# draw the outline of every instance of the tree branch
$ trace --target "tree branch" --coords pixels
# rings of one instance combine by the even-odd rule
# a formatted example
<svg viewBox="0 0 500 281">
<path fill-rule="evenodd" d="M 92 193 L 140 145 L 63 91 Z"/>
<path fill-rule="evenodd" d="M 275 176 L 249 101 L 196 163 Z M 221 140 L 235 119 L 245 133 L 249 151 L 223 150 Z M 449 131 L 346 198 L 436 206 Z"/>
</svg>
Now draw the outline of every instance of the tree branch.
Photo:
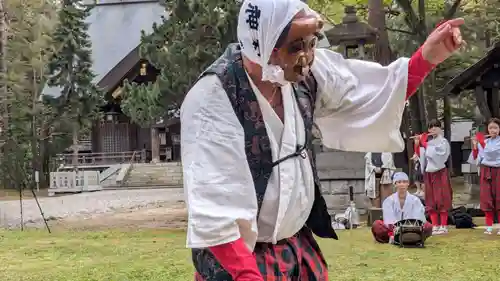
<svg viewBox="0 0 500 281">
<path fill-rule="evenodd" d="M 410 0 L 396 0 L 397 3 L 401 8 L 405 14 L 405 21 L 410 29 L 414 32 L 418 32 L 418 24 L 419 20 L 414 9 L 413 10 L 412 4 Z"/>
<path fill-rule="evenodd" d="M 385 13 L 389 15 L 398 16 L 401 14 L 401 11 L 392 9 L 391 7 L 385 7 L 384 10 Z"/>
<path fill-rule="evenodd" d="M 385 29 L 392 32 L 397 32 L 406 34 L 414 36 L 415 35 L 417 34 L 415 33 L 414 32 L 405 30 L 397 29 L 386 27 Z"/>
<path fill-rule="evenodd" d="M 454 16 L 458 10 L 461 4 L 461 0 L 455 0 L 451 7 L 444 13 L 444 19 L 447 20 L 448 20 L 454 17 Z"/>
</svg>

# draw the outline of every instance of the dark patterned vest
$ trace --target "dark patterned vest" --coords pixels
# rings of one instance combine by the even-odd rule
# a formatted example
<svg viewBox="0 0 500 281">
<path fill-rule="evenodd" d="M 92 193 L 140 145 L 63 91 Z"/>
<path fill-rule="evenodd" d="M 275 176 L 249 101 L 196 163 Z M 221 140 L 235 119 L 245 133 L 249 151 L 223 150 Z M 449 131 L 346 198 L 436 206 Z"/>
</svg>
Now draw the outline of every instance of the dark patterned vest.
<svg viewBox="0 0 500 281">
<path fill-rule="evenodd" d="M 382 157 L 382 153 L 375 153 L 375 152 L 371 154 L 371 158 L 372 164 L 376 167 L 382 167 L 383 165 Z"/>
<path fill-rule="evenodd" d="M 261 206 L 271 173 L 273 169 L 271 147 L 260 107 L 246 75 L 243 65 L 239 44 L 232 44 L 226 49 L 225 53 L 210 66 L 202 75 L 215 74 L 220 79 L 235 112 L 244 130 L 246 155 L 256 191 L 259 210 Z M 306 224 L 318 237 L 338 239 L 331 222 L 331 218 L 327 210 L 327 205 L 321 193 L 320 183 L 316 168 L 315 162 L 311 160 L 311 164 L 313 172 L 315 185 L 315 198 L 311 212 Z M 313 114 L 317 88 L 315 79 L 311 76 L 307 81 L 293 86 L 295 95 L 303 118 L 308 141 L 306 145 L 309 158 L 313 159 L 312 146 L 312 140 Z M 193 249 L 193 261 L 198 272 L 207 277 L 217 275 L 219 266 L 209 251 L 202 249 Z M 213 279 L 217 281 L 226 279 Z M 213 271 L 210 273 L 206 270 Z"/>
</svg>

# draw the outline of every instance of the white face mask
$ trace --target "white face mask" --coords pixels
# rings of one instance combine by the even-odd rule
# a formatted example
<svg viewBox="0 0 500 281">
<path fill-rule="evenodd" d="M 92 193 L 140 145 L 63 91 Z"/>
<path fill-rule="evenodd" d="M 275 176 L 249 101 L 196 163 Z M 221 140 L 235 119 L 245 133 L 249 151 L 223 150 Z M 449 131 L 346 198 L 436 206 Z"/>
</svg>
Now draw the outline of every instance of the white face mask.
<svg viewBox="0 0 500 281">
<path fill-rule="evenodd" d="M 288 82 L 285 78 L 284 70 L 279 66 L 275 65 L 268 65 L 267 67 L 263 68 L 262 79 L 264 81 L 269 81 L 273 83 L 277 83 L 281 85 L 281 86 L 285 86 Z"/>
<path fill-rule="evenodd" d="M 239 14 L 237 31 L 239 42 L 241 46 L 242 52 L 248 59 L 262 67 L 262 80 L 285 85 L 289 83 L 285 78 L 284 71 L 280 66 L 268 64 L 270 58 L 279 37 L 287 25 L 297 13 L 303 10 L 310 10 L 306 4 L 299 0 L 244 0 Z"/>
</svg>

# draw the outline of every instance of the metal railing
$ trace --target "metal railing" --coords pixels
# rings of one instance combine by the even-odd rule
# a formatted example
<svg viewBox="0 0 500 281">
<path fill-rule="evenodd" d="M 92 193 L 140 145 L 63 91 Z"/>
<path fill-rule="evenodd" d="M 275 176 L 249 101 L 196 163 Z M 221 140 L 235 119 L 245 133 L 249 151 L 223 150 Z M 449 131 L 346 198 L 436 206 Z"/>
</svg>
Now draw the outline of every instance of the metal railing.
<svg viewBox="0 0 500 281">
<path fill-rule="evenodd" d="M 140 151 L 113 152 L 101 153 L 79 153 L 77 156 L 77 165 L 104 165 L 115 164 L 138 163 L 142 163 L 146 162 L 146 150 Z M 58 154 L 57 159 L 59 164 L 68 165 L 73 165 L 74 155 L 72 154 Z"/>
</svg>

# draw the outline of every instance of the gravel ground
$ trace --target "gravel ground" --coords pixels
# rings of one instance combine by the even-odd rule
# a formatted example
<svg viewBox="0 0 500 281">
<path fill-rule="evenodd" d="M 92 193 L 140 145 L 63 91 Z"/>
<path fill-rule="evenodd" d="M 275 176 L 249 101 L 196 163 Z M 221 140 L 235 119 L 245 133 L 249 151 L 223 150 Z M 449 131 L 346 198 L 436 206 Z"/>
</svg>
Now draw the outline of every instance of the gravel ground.
<svg viewBox="0 0 500 281">
<path fill-rule="evenodd" d="M 179 188 L 172 188 L 170 189 L 154 189 L 101 191 L 56 197 L 38 198 L 45 216 L 49 220 L 58 220 L 68 218 L 74 219 L 79 217 L 86 218 L 101 214 L 106 214 L 125 211 L 133 209 L 165 207 L 165 203 L 183 202 L 183 189 Z M 7 228 L 16 228 L 20 226 L 20 208 L 18 200 L 0 202 L 0 227 Z M 34 199 L 27 199 L 23 201 L 23 216 L 25 225 L 38 227 L 43 225 L 43 220 L 41 217 L 40 212 Z"/>
</svg>

